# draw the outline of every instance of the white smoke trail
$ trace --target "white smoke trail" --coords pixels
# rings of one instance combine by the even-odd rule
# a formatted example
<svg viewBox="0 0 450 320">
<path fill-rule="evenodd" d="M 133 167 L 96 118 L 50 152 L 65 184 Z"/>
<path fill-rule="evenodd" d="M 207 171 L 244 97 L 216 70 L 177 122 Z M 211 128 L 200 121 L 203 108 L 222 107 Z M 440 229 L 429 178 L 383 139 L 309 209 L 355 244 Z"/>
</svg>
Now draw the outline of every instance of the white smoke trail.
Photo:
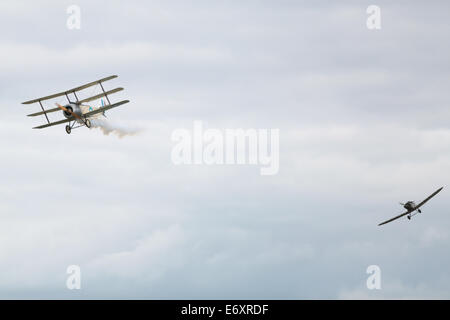
<svg viewBox="0 0 450 320">
<path fill-rule="evenodd" d="M 128 128 L 120 127 L 107 121 L 99 119 L 91 119 L 91 128 L 98 128 L 102 131 L 104 135 L 108 135 L 111 133 L 115 134 L 120 138 L 122 138 L 126 136 L 132 136 L 137 134 L 141 132 L 141 130 L 137 129 L 132 129 Z"/>
</svg>

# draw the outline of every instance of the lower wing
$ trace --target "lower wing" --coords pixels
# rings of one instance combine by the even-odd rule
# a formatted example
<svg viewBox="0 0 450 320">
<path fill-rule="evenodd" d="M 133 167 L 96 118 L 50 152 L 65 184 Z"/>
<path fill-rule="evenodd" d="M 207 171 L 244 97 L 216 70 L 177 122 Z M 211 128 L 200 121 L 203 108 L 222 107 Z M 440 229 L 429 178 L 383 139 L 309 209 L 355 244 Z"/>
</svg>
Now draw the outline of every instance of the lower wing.
<svg viewBox="0 0 450 320">
<path fill-rule="evenodd" d="M 72 120 L 76 120 L 75 119 L 74 117 L 70 117 L 70 118 L 55 122 L 50 123 L 43 125 L 32 128 L 35 129 L 39 129 L 46 128 L 52 126 L 61 124 L 72 121 Z"/>
<path fill-rule="evenodd" d="M 412 212 L 413 211 L 408 211 L 406 212 L 401 214 L 395 217 L 383 222 L 378 225 L 379 226 L 386 224 L 402 217 Z"/>
</svg>

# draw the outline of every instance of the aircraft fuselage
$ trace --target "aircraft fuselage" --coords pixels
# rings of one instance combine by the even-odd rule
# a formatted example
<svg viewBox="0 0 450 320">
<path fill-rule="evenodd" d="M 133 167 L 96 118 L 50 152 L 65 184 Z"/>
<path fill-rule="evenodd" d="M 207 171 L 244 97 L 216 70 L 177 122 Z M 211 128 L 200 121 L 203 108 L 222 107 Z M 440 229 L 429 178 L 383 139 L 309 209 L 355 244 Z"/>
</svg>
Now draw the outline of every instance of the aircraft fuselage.
<svg viewBox="0 0 450 320">
<path fill-rule="evenodd" d="M 415 201 L 408 201 L 408 202 L 404 204 L 404 208 L 409 211 L 411 211 L 415 210 L 416 206 L 417 205 L 413 202 Z"/>
<path fill-rule="evenodd" d="M 78 116 L 80 118 L 74 119 L 79 123 L 83 123 L 83 121 L 81 118 L 83 115 L 89 112 L 97 109 L 101 107 L 96 107 L 82 104 L 74 103 L 70 103 L 66 105 L 63 107 L 72 112 Z M 70 112 L 62 111 L 65 118 L 72 118 L 72 114 Z M 90 118 L 98 118 L 102 115 L 100 114 L 96 114 L 89 117 Z"/>
</svg>

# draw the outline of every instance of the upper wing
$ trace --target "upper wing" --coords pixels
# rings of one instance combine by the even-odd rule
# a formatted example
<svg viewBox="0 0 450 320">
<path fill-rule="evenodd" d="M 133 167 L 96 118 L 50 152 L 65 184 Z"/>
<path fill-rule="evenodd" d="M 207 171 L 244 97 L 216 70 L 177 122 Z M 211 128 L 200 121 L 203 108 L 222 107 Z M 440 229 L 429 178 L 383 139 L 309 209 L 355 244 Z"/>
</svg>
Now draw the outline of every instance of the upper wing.
<svg viewBox="0 0 450 320">
<path fill-rule="evenodd" d="M 118 77 L 117 75 L 113 75 L 108 77 L 97 80 L 81 86 L 73 88 L 69 90 L 51 95 L 39 98 L 24 102 L 21 104 L 30 104 L 46 100 L 51 99 L 71 93 L 82 90 L 87 88 L 98 84 L 102 82 L 110 80 Z"/>
<path fill-rule="evenodd" d="M 383 222 L 378 225 L 379 226 L 380 226 L 393 221 L 406 215 L 410 213 L 412 211 L 408 211 L 406 212 L 401 214 L 395 217 Z"/>
<path fill-rule="evenodd" d="M 107 110 L 117 107 L 121 105 L 129 102 L 129 100 L 125 100 L 109 105 L 100 108 L 83 114 L 84 117 L 88 117 L 98 113 L 101 113 Z"/>
<path fill-rule="evenodd" d="M 32 128 L 35 129 L 40 129 L 48 127 L 65 123 L 76 119 L 74 117 L 70 117 L 70 118 L 55 122 L 50 123 L 43 125 Z"/>
<path fill-rule="evenodd" d="M 428 197 L 416 206 L 416 209 L 420 208 L 422 206 L 433 197 L 443 189 L 443 187 L 441 187 Z"/>
</svg>

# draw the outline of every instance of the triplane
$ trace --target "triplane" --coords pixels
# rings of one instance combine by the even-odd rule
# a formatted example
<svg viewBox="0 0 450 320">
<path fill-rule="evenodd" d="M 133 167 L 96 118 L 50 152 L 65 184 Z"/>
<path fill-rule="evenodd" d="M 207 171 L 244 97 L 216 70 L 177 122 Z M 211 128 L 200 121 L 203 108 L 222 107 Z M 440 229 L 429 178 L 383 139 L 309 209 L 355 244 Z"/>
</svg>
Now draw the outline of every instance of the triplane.
<svg viewBox="0 0 450 320">
<path fill-rule="evenodd" d="M 121 87 L 107 91 L 103 87 L 102 83 L 106 81 L 119 77 L 116 74 L 69 90 L 44 97 L 24 102 L 22 104 L 28 104 L 39 103 L 42 111 L 27 115 L 31 117 L 42 115 L 45 115 L 48 124 L 46 124 L 35 127 L 32 129 L 41 129 L 60 124 L 68 123 L 65 128 L 67 134 L 70 134 L 73 129 L 85 126 L 90 129 L 91 125 L 91 120 L 105 115 L 105 111 L 119 106 L 129 102 L 129 100 L 125 100 L 112 104 L 109 99 L 108 95 L 124 90 Z M 80 100 L 78 99 L 77 92 L 96 85 L 101 85 L 102 93 Z M 56 104 L 57 108 L 48 109 L 44 109 L 42 102 L 43 101 L 59 97 L 64 95 L 69 103 L 63 106 L 57 103 Z M 66 119 L 54 122 L 51 122 L 46 114 L 61 111 Z M 103 106 L 103 99 L 102 102 L 102 106 L 95 107 L 85 104 L 85 103 L 99 99 L 103 97 L 106 98 L 108 104 Z M 69 97 L 70 94 L 74 95 L 75 101 L 71 101 Z"/>
</svg>

